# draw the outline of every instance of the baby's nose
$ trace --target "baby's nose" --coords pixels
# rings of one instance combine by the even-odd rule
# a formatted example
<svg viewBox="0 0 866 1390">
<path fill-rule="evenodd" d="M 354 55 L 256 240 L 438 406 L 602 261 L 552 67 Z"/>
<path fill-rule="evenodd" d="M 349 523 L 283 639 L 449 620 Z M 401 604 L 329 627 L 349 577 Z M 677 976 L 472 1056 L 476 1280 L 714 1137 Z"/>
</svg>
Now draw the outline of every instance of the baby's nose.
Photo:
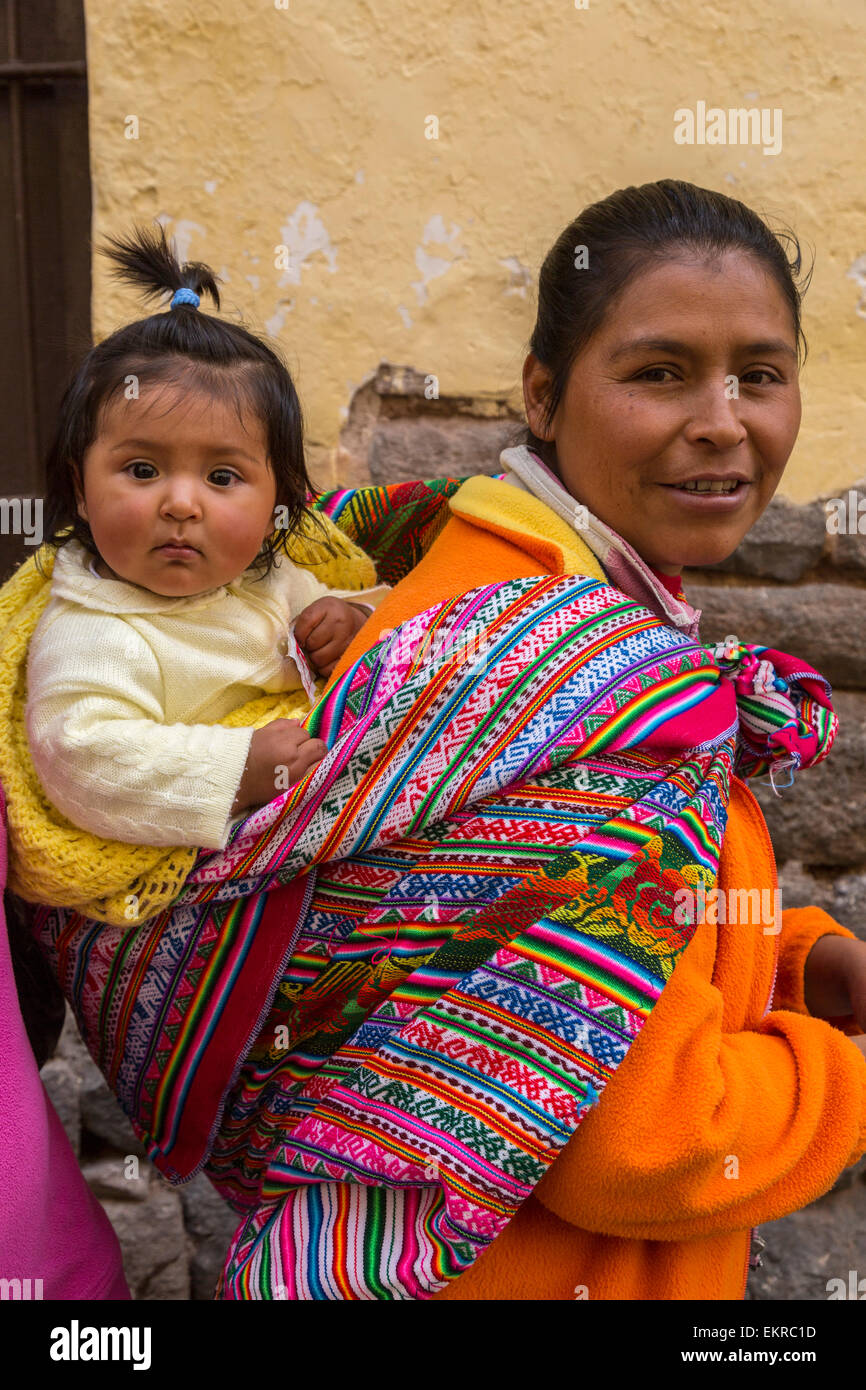
<svg viewBox="0 0 866 1390">
<path fill-rule="evenodd" d="M 200 504 L 194 492 L 187 489 L 178 489 L 172 491 L 164 501 L 162 509 L 165 514 L 177 519 L 185 519 L 200 513 Z"/>
</svg>

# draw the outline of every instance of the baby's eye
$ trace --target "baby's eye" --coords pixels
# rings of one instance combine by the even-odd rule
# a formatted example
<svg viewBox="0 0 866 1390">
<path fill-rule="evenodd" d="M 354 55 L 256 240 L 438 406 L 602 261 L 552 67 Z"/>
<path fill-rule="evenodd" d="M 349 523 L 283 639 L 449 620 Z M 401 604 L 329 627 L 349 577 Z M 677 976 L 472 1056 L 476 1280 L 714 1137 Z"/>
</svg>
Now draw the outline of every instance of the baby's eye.
<svg viewBox="0 0 866 1390">
<path fill-rule="evenodd" d="M 211 482 L 215 483 L 221 487 L 226 487 L 231 486 L 234 481 L 239 481 L 239 476 L 232 470 L 225 468 L 221 468 L 212 471 L 209 477 Z"/>
<path fill-rule="evenodd" d="M 130 472 L 132 476 L 140 480 L 145 480 L 151 478 L 156 475 L 156 470 L 153 465 L 144 461 L 134 461 L 128 465 L 126 471 Z"/>
</svg>

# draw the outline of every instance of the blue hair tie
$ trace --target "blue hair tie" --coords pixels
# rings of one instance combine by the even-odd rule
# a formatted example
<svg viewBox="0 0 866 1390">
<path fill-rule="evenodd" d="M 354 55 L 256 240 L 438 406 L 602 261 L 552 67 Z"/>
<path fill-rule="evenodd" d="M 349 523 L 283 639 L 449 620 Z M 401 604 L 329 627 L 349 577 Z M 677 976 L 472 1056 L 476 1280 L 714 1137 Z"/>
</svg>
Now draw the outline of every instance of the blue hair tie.
<svg viewBox="0 0 866 1390">
<path fill-rule="evenodd" d="M 188 304 L 198 309 L 200 302 L 200 296 L 189 288 L 183 287 L 176 291 L 171 301 L 169 308 L 172 309 L 177 306 L 183 304 Z"/>
</svg>

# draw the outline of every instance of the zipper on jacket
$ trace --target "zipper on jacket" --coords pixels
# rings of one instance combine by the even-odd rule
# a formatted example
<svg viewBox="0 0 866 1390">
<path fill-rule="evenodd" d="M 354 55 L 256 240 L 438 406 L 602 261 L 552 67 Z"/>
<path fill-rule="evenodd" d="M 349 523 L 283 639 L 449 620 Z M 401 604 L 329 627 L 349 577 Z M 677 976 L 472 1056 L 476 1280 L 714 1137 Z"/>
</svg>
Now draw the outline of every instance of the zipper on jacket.
<svg viewBox="0 0 866 1390">
<path fill-rule="evenodd" d="M 743 1278 L 740 1300 L 744 1302 L 747 1289 L 750 1266 L 751 1246 L 754 1233 L 756 1228 L 751 1228 L 748 1232 L 748 1236 L 745 1261 L 744 1263 Z"/>
<path fill-rule="evenodd" d="M 747 1246 L 741 1301 L 745 1299 L 745 1295 L 747 1290 L 749 1271 L 762 1266 L 762 1252 L 766 1247 L 766 1242 L 758 1233 L 759 1227 L 752 1227 L 749 1231 L 749 1238 Z"/>
</svg>

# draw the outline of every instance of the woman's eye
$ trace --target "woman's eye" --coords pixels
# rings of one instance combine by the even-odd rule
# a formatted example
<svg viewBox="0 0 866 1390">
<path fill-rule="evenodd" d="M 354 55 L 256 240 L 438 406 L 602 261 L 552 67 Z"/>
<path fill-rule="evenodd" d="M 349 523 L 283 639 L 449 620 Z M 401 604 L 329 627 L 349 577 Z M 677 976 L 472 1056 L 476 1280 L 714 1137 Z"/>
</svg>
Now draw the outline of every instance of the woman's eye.
<svg viewBox="0 0 866 1390">
<path fill-rule="evenodd" d="M 222 487 L 231 486 L 234 481 L 239 481 L 239 477 L 233 470 L 227 469 L 216 469 L 211 472 L 210 477 L 211 481 Z"/>
<path fill-rule="evenodd" d="M 637 379 L 650 379 L 653 374 L 662 374 L 667 373 L 673 377 L 673 373 L 672 369 L 660 367 L 656 367 L 654 368 L 650 368 L 638 374 Z M 654 378 L 658 381 L 658 375 Z"/>
<path fill-rule="evenodd" d="M 145 480 L 156 475 L 156 470 L 152 464 L 141 461 L 135 461 L 127 466 L 127 470 L 136 478 L 140 480 Z"/>
<path fill-rule="evenodd" d="M 780 379 L 772 373 L 765 369 L 756 369 L 743 375 L 739 380 L 748 382 L 750 378 L 759 377 L 766 377 L 770 383 L 777 383 Z"/>
</svg>

